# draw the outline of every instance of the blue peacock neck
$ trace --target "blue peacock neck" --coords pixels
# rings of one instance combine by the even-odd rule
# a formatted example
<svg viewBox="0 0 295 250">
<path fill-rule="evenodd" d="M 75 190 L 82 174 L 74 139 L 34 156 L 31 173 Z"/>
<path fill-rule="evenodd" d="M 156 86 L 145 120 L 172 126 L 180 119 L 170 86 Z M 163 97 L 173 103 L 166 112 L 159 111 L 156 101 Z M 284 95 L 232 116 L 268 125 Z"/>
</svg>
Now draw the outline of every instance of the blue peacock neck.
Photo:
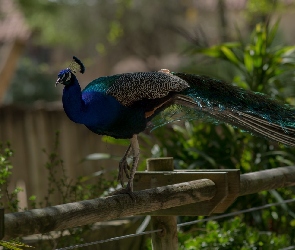
<svg viewBox="0 0 295 250">
<path fill-rule="evenodd" d="M 71 84 L 65 86 L 63 90 L 63 94 L 62 99 L 63 105 L 65 112 L 70 119 L 75 122 L 78 123 L 84 124 L 84 118 L 86 111 L 86 107 L 85 103 L 82 98 L 81 88 L 75 76 L 74 75 Z"/>
<path fill-rule="evenodd" d="M 92 91 L 84 92 L 81 91 L 81 88 L 76 77 L 73 77 L 71 84 L 65 86 L 63 91 L 63 95 L 62 99 L 65 112 L 70 119 L 76 123 L 84 124 L 88 127 L 94 127 L 99 130 L 99 129 L 103 130 L 111 126 L 116 120 L 122 107 L 122 106 L 114 97 L 105 95 L 105 93 Z"/>
</svg>

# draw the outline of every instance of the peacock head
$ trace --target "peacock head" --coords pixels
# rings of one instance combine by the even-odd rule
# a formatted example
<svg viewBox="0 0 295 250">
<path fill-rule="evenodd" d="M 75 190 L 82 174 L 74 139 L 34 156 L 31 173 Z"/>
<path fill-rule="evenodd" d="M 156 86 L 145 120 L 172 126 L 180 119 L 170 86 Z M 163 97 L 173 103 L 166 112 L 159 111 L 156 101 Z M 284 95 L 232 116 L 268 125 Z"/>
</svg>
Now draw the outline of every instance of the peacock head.
<svg viewBox="0 0 295 250">
<path fill-rule="evenodd" d="M 74 79 L 74 75 L 71 70 L 72 69 L 67 68 L 65 69 L 60 71 L 59 75 L 58 73 L 58 78 L 55 85 L 57 86 L 57 84 L 62 84 L 66 86 L 71 84 L 72 82 L 73 77 Z"/>
<path fill-rule="evenodd" d="M 59 74 L 58 73 L 58 78 L 56 82 L 55 86 L 57 86 L 57 84 L 61 84 L 66 85 L 64 86 L 71 85 L 74 81 L 75 77 L 74 73 L 75 73 L 78 71 L 83 74 L 85 72 L 85 68 L 83 64 L 77 57 L 73 56 L 73 60 L 70 64 L 68 68 L 61 70 Z"/>
</svg>

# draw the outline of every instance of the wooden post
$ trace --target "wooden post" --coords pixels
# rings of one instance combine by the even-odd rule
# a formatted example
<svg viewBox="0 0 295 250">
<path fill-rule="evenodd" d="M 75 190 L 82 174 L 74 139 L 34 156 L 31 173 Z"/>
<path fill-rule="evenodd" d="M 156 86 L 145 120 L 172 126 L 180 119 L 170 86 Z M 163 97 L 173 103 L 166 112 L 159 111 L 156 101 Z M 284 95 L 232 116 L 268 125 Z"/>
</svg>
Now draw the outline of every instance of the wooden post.
<svg viewBox="0 0 295 250">
<path fill-rule="evenodd" d="M 152 250 L 163 250 L 167 249 L 172 250 L 178 250 L 177 222 L 177 216 L 151 216 L 151 224 L 152 230 L 161 229 L 163 231 L 152 234 Z M 163 158 L 147 159 L 147 171 L 174 171 L 173 161 L 172 157 Z"/>
<path fill-rule="evenodd" d="M 0 240 L 2 240 L 4 236 L 4 232 L 5 234 L 4 229 L 4 208 L 0 208 Z"/>
</svg>

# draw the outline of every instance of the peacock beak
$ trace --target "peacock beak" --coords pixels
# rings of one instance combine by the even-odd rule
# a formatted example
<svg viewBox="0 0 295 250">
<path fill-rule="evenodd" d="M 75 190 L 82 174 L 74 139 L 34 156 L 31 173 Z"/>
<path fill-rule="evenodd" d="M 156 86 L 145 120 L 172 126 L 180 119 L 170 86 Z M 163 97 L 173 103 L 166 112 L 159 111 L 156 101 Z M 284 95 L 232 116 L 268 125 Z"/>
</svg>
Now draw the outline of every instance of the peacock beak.
<svg viewBox="0 0 295 250">
<path fill-rule="evenodd" d="M 55 84 L 55 88 L 61 81 L 61 78 L 58 78 Z"/>
</svg>

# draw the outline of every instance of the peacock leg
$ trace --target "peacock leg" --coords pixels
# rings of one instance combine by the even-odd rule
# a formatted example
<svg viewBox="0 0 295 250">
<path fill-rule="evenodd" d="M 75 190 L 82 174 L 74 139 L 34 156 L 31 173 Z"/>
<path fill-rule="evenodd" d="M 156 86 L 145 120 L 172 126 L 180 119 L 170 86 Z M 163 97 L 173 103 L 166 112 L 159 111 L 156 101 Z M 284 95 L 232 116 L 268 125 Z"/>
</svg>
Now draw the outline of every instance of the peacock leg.
<svg viewBox="0 0 295 250">
<path fill-rule="evenodd" d="M 131 139 L 131 145 L 133 157 L 133 163 L 130 172 L 130 177 L 127 185 L 127 189 L 129 189 L 132 193 L 133 191 L 133 180 L 137 169 L 139 158 L 140 151 L 139 150 L 139 145 L 137 137 L 137 135 L 133 135 L 133 137 Z"/>
<path fill-rule="evenodd" d="M 130 179 L 130 174 L 128 172 L 130 169 L 130 167 L 127 162 L 127 158 L 131 150 L 131 144 L 130 144 L 127 149 L 122 159 L 120 160 L 119 165 L 119 171 L 117 179 L 121 184 L 123 188 L 124 186 L 124 180 L 123 173 L 125 172 L 126 177 L 129 179 Z"/>
<path fill-rule="evenodd" d="M 117 190 L 112 193 L 111 195 L 125 194 L 129 194 L 130 197 L 135 201 L 135 197 L 133 193 L 133 183 L 134 175 L 135 175 L 139 159 L 139 144 L 137 139 L 137 135 L 133 135 L 131 139 L 131 143 L 121 161 L 123 165 L 119 167 L 119 174 L 118 179 L 120 179 L 122 185 L 122 189 Z M 127 170 L 129 167 L 127 163 L 126 159 L 128 155 L 132 149 L 133 163 L 129 173 L 129 178 L 127 186 L 123 189 L 123 170 L 127 176 Z M 126 171 L 124 170 L 124 166 L 126 166 Z M 126 161 L 126 165 L 125 164 Z"/>
</svg>

